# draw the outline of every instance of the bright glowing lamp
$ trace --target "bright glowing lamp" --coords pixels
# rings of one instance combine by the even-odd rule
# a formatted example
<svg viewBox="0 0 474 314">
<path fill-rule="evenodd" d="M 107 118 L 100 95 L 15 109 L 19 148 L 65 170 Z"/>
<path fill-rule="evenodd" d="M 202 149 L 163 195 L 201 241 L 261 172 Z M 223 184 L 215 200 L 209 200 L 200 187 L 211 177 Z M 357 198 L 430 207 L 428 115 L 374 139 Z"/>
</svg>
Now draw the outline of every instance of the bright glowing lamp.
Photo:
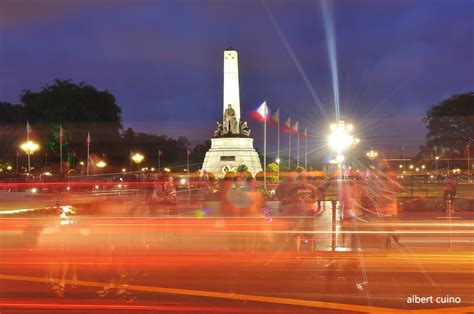
<svg viewBox="0 0 474 314">
<path fill-rule="evenodd" d="M 134 162 L 138 164 L 142 162 L 144 160 L 144 156 L 140 153 L 136 153 L 131 157 Z"/>
<path fill-rule="evenodd" d="M 36 143 L 30 140 L 30 141 L 25 142 L 20 145 L 22 146 L 20 146 L 23 151 L 25 151 L 26 154 L 30 155 L 37 151 L 39 149 L 39 145 Z"/>
</svg>

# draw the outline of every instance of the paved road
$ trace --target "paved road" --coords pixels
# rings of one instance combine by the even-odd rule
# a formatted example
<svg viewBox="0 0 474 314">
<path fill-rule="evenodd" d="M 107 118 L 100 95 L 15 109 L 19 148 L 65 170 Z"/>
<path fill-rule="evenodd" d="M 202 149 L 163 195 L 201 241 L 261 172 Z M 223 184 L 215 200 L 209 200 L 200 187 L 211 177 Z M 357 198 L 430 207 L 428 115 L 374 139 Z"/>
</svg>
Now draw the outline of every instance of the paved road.
<svg viewBox="0 0 474 314">
<path fill-rule="evenodd" d="M 275 214 L 271 221 L 267 218 L 219 217 L 212 206 L 181 208 L 178 216 L 149 216 L 146 207 L 133 201 L 112 202 L 98 202 L 96 214 L 66 219 L 54 217 L 1 218 L 0 256 L 0 307 L 3 312 L 62 312 L 72 309 L 79 313 L 86 309 L 101 312 L 191 312 L 306 313 L 369 312 L 379 313 L 390 311 L 403 313 L 408 310 L 442 308 L 445 313 L 474 311 L 473 223 L 469 216 L 456 216 L 449 221 L 440 215 L 429 218 L 403 217 L 395 221 L 372 220 L 358 223 L 355 250 L 342 245 L 341 233 L 353 230 L 337 226 L 337 249 L 332 252 L 331 206 L 327 202 L 316 217 L 309 218 L 313 227 L 309 230 L 295 228 L 303 219 L 299 217 L 281 217 Z M 401 245 L 389 250 L 383 248 L 386 234 L 391 232 L 401 234 Z M 412 295 L 433 297 L 434 304 L 412 304 L 406 302 Z M 65 284 L 64 297 L 53 296 L 51 278 L 56 285 Z M 132 217 L 127 214 L 131 203 L 142 208 Z M 448 304 L 436 304 L 436 296 L 441 303 L 447 295 L 457 299 Z M 303 235 L 300 252 L 295 251 L 297 234 Z"/>
</svg>

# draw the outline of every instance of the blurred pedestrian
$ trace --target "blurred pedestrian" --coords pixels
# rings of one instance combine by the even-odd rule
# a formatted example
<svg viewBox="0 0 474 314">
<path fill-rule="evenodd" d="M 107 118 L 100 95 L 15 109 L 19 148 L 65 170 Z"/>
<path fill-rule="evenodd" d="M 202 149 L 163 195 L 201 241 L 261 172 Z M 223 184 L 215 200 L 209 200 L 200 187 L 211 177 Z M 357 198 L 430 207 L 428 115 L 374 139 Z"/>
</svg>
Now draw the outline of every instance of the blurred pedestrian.
<svg viewBox="0 0 474 314">
<path fill-rule="evenodd" d="M 286 193 L 286 201 L 283 210 L 286 215 L 293 216 L 295 217 L 291 225 L 291 228 L 294 233 L 294 238 L 296 242 L 296 246 L 297 252 L 300 252 L 301 242 L 302 240 L 309 241 L 313 245 L 314 237 L 312 232 L 314 229 L 314 224 L 315 204 L 317 196 L 317 190 L 313 185 L 308 182 L 306 173 L 302 172 L 298 177 L 294 184 L 290 187 L 288 189 Z M 309 233 L 304 233 L 305 230 Z"/>
<path fill-rule="evenodd" d="M 349 232 L 350 234 L 351 248 L 356 251 L 357 247 L 357 233 L 358 229 L 357 227 L 358 219 L 361 214 L 361 210 L 359 206 L 361 197 L 361 188 L 358 180 L 354 179 L 353 180 L 349 179 L 348 181 L 344 181 L 339 192 L 339 199 L 341 203 L 342 215 L 341 223 L 342 233 L 342 242 L 345 247 L 346 233 Z"/>
<path fill-rule="evenodd" d="M 456 196 L 457 188 L 457 181 L 453 174 L 451 172 L 446 178 L 443 183 L 443 198 L 446 210 L 447 212 L 449 209 L 449 207 L 453 204 L 455 196 Z M 448 202 L 450 202 L 449 206 L 448 205 Z"/>
</svg>

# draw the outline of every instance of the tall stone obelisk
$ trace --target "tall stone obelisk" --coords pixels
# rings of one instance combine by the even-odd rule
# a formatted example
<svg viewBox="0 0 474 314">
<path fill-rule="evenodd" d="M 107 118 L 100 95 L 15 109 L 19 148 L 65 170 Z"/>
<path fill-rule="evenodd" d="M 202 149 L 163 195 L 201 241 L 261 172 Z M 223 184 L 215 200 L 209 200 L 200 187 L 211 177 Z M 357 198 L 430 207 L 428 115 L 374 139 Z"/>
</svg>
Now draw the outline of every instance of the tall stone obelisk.
<svg viewBox="0 0 474 314">
<path fill-rule="evenodd" d="M 239 82 L 238 53 L 234 48 L 229 48 L 224 51 L 223 96 L 223 118 L 222 123 L 217 122 L 217 127 L 211 140 L 211 148 L 206 154 L 203 164 L 202 170 L 210 172 L 221 178 L 226 172 L 236 170 L 238 166 L 245 165 L 250 173 L 254 175 L 262 170 L 258 154 L 253 147 L 253 140 L 250 136 L 251 132 L 246 122 L 241 120 Z"/>
<path fill-rule="evenodd" d="M 238 52 L 232 48 L 228 48 L 228 49 L 224 51 L 224 66 L 223 89 L 223 118 L 228 107 L 229 103 L 234 110 L 237 121 L 239 121 L 241 117 L 240 112 L 240 102 L 239 83 L 238 60 Z"/>
</svg>

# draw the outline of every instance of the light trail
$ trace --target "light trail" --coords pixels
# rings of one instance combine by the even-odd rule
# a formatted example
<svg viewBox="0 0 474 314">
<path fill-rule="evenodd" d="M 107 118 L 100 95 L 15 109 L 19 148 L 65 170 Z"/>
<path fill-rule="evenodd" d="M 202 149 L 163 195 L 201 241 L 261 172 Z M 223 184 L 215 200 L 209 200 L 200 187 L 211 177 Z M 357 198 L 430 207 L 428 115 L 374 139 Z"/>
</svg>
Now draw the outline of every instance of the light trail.
<svg viewBox="0 0 474 314">
<path fill-rule="evenodd" d="M 333 16 L 333 12 L 331 7 L 327 0 L 321 0 L 320 2 L 321 4 L 324 29 L 325 29 L 327 49 L 329 62 L 332 81 L 334 101 L 335 116 L 337 122 L 340 120 L 340 105 L 339 94 L 338 73 L 337 60 L 336 39 L 334 21 Z"/>
<path fill-rule="evenodd" d="M 301 64 L 292 49 L 285 36 L 281 30 L 275 18 L 265 3 L 265 1 L 262 1 L 262 4 L 279 38 L 285 47 L 297 69 L 303 80 L 312 97 L 315 102 L 318 109 L 325 119 L 327 119 L 326 111 L 322 102 L 314 89 L 307 76 Z"/>
</svg>

